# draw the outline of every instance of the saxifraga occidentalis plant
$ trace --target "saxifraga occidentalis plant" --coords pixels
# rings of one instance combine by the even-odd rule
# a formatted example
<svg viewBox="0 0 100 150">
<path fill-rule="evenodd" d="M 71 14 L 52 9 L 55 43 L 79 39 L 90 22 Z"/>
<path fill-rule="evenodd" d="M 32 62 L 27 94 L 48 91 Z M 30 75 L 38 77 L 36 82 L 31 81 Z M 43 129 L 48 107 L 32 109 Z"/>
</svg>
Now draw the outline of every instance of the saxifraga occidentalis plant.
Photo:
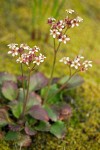
<svg viewBox="0 0 100 150">
<path fill-rule="evenodd" d="M 76 74 L 79 72 L 87 71 L 89 67 L 92 67 L 92 61 L 84 60 L 84 57 L 80 55 L 76 56 L 73 60 L 68 57 L 64 57 L 59 60 L 59 62 L 63 62 L 69 69 L 69 76 L 64 76 L 66 77 L 59 78 L 55 81 L 53 81 L 54 77 L 53 77 L 57 55 L 62 43 L 67 44 L 70 40 L 69 36 L 67 35 L 67 31 L 80 24 L 84 20 L 78 16 L 75 18 L 69 18 L 74 12 L 74 10 L 69 9 L 65 12 L 67 12 L 67 17 L 62 20 L 57 20 L 54 18 L 48 18 L 48 23 L 50 26 L 50 34 L 53 38 L 54 44 L 53 66 L 52 64 L 50 79 L 46 78 L 44 74 L 40 73 L 36 73 L 32 74 L 33 72 L 46 58 L 43 54 L 39 53 L 40 52 L 40 48 L 36 46 L 32 47 L 32 48 L 26 44 L 20 44 L 20 45 L 13 43 L 8 45 L 9 49 L 8 54 L 10 54 L 16 58 L 16 63 L 20 63 L 21 69 L 21 77 L 16 78 L 15 76 L 5 73 L 0 73 L 1 80 L 0 84 L 1 88 L 1 96 L 3 107 L 0 107 L 1 131 L 3 127 L 6 133 L 6 125 L 8 128 L 5 138 L 8 140 L 12 140 L 17 139 L 17 144 L 20 146 L 28 146 L 32 143 L 31 136 L 35 135 L 39 131 L 43 131 L 50 132 L 58 138 L 63 138 L 65 134 L 66 130 L 65 121 L 66 120 L 71 117 L 72 113 L 72 109 L 70 105 L 69 105 L 64 101 L 63 96 L 61 99 L 62 91 L 65 89 L 70 89 L 77 86 L 81 85 L 83 82 L 83 78 Z M 24 76 L 23 66 L 26 66 L 28 73 L 28 77 Z"/>
</svg>

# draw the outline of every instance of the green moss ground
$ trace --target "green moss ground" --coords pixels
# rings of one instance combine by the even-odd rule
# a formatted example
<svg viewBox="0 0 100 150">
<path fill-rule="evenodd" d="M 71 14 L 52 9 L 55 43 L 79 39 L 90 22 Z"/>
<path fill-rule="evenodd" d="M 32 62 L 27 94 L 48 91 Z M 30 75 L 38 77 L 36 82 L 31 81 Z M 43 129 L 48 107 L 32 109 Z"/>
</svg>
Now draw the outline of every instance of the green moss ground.
<svg viewBox="0 0 100 150">
<path fill-rule="evenodd" d="M 33 140 L 33 144 L 31 148 L 28 148 L 28 150 L 100 150 L 100 95 L 99 97 L 100 89 L 99 85 L 100 81 L 100 68 L 99 70 L 100 62 L 100 54 L 99 37 L 100 33 L 99 10 L 100 2 L 97 0 L 86 0 L 88 1 L 82 0 L 66 0 L 65 4 L 61 10 L 60 10 L 58 18 L 61 18 L 65 16 L 65 9 L 70 8 L 75 9 L 80 16 L 83 17 L 84 21 L 79 27 L 68 31 L 68 35 L 70 36 L 71 40 L 67 45 L 62 45 L 61 50 L 58 55 L 56 66 L 55 76 L 67 74 L 68 72 L 67 68 L 63 64 L 59 63 L 59 59 L 63 56 L 68 56 L 72 57 L 80 53 L 86 57 L 86 59 L 89 59 L 93 61 L 93 68 L 86 73 L 80 74 L 85 78 L 85 83 L 81 87 L 76 90 L 73 90 L 67 93 L 70 95 L 71 94 L 74 100 L 74 103 L 76 107 L 73 111 L 73 116 L 69 123 L 66 124 L 67 128 L 67 133 L 65 139 L 61 140 L 57 139 L 51 135 L 46 133 L 41 133 L 36 136 Z M 40 47 L 42 51 L 47 57 L 46 62 L 38 69 L 42 71 L 49 76 L 51 63 L 52 59 L 53 51 L 50 45 L 52 44 L 52 37 L 46 44 L 43 40 L 43 36 L 42 36 L 40 40 L 31 40 L 32 29 L 40 28 L 42 35 L 48 31 L 48 26 L 45 19 L 51 16 L 51 11 L 50 9 L 53 4 L 53 0 L 51 0 L 49 7 L 45 16 L 43 16 L 41 10 L 45 10 L 45 4 L 39 9 L 37 5 L 37 11 L 33 10 L 31 4 L 32 0 L 29 1 L 25 0 L 0 0 L 0 14 L 1 18 L 0 29 L 0 71 L 5 71 L 16 74 L 20 74 L 20 68 L 18 64 L 16 66 L 15 60 L 11 57 L 7 55 L 8 47 L 7 49 L 7 44 L 12 43 L 26 43 L 31 46 L 36 44 Z M 8 150 L 12 149 L 10 144 L 1 140 L 0 145 L 1 150 Z M 61 73 L 61 68 L 63 70 Z"/>
</svg>

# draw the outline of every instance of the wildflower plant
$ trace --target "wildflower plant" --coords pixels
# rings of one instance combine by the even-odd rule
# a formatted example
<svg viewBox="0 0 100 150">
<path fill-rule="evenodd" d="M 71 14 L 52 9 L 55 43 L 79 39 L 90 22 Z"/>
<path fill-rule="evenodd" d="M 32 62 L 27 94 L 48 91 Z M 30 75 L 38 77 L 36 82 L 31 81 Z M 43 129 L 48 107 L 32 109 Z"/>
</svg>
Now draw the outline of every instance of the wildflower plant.
<svg viewBox="0 0 100 150">
<path fill-rule="evenodd" d="M 83 83 L 83 78 L 76 74 L 79 72 L 87 71 L 92 65 L 92 61 L 84 60 L 83 56 L 79 55 L 72 59 L 67 56 L 60 59 L 59 62 L 64 63 L 64 65 L 68 66 L 69 70 L 69 75 L 55 79 L 53 76 L 54 73 L 56 60 L 59 49 L 60 51 L 61 44 L 69 42 L 70 38 L 67 34 L 67 30 L 79 25 L 83 20 L 81 17 L 71 18 L 70 17 L 75 11 L 70 9 L 65 11 L 67 12 L 67 17 L 62 20 L 57 20 L 54 18 L 48 18 L 48 23 L 50 26 L 50 34 L 53 38 L 54 44 L 54 53 L 53 64 L 51 70 L 51 74 L 49 79 L 42 73 L 38 72 L 33 74 L 34 70 L 42 63 L 43 63 L 46 58 L 41 52 L 40 54 L 40 48 L 36 46 L 32 47 L 32 48 L 26 44 L 20 44 L 20 45 L 13 43 L 8 45 L 9 49 L 8 54 L 12 55 L 12 57 L 15 57 L 17 63 L 19 63 L 21 67 L 21 76 L 16 77 L 7 73 L 0 73 L 0 87 L 1 91 L 0 96 L 1 101 L 0 112 L 0 121 L 1 131 L 4 132 L 6 140 L 13 140 L 20 146 L 28 146 L 32 143 L 32 138 L 38 131 L 42 131 L 49 132 L 56 136 L 58 138 L 64 138 L 66 131 L 66 127 L 65 123 L 72 115 L 72 109 L 70 105 L 68 105 L 63 96 L 62 91 L 77 87 Z M 28 76 L 25 76 L 23 69 L 24 65 L 27 68 Z M 16 141 L 17 138 L 17 143 Z"/>
</svg>

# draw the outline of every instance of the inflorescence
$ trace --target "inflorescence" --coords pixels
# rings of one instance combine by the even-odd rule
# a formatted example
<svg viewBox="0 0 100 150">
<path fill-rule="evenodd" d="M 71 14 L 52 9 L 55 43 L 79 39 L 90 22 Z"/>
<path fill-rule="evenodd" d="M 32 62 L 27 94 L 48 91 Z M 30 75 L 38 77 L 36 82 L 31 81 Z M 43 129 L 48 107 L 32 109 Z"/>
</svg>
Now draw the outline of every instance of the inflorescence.
<svg viewBox="0 0 100 150">
<path fill-rule="evenodd" d="M 67 17 L 66 17 L 62 20 L 58 20 L 57 22 L 55 18 L 48 18 L 48 24 L 52 25 L 51 26 L 50 31 L 50 36 L 51 34 L 53 38 L 58 40 L 59 42 L 63 42 L 65 45 L 67 42 L 68 41 L 71 39 L 67 36 L 69 35 L 66 35 L 67 30 L 76 26 L 78 27 L 80 22 L 83 22 L 83 20 L 80 16 L 76 16 L 78 17 L 72 19 L 69 15 L 73 15 L 71 14 L 75 13 L 75 11 L 71 9 L 67 9 L 66 11 L 67 13 Z M 64 62 L 63 63 L 68 65 L 68 66 L 77 70 L 78 71 L 84 71 L 88 70 L 89 67 L 92 67 L 92 61 L 88 61 L 88 60 L 83 61 L 81 60 L 85 58 L 84 57 L 79 55 L 80 56 L 77 56 L 74 60 L 70 60 L 70 58 L 68 57 L 63 57 L 60 61 L 60 62 Z"/>
<path fill-rule="evenodd" d="M 68 16 L 62 20 L 60 20 L 56 21 L 56 19 L 51 17 L 52 18 L 48 18 L 48 24 L 52 25 L 51 26 L 50 31 L 50 35 L 52 35 L 55 40 L 55 38 L 58 39 L 59 42 L 63 42 L 64 44 L 68 43 L 66 42 L 70 40 L 70 39 L 66 34 L 67 29 L 72 28 L 76 26 L 79 26 L 79 23 L 83 21 L 83 19 L 81 17 L 77 16 L 76 18 L 72 19 L 69 18 L 69 14 L 75 13 L 74 12 L 74 10 L 69 9 L 65 11 L 68 13 Z"/>
<path fill-rule="evenodd" d="M 31 48 L 26 44 L 20 44 L 19 48 L 18 45 L 19 44 L 11 43 L 13 44 L 9 44 L 8 46 L 10 49 L 10 51 L 8 51 L 8 54 L 11 54 L 13 57 L 18 56 L 16 60 L 17 63 L 22 63 L 28 66 L 33 63 L 33 64 L 40 65 L 40 63 L 42 63 L 46 57 L 40 53 L 39 54 L 40 48 L 36 46 L 35 46 L 32 48 Z"/>
<path fill-rule="evenodd" d="M 68 65 L 68 66 L 73 68 L 79 71 L 84 71 L 88 70 L 89 67 L 92 67 L 92 61 L 88 61 L 88 60 L 83 61 L 84 57 L 79 55 L 80 56 L 78 56 L 73 60 L 72 60 L 68 57 L 63 57 L 60 61 L 60 62 L 64 62 L 63 63 Z"/>
</svg>

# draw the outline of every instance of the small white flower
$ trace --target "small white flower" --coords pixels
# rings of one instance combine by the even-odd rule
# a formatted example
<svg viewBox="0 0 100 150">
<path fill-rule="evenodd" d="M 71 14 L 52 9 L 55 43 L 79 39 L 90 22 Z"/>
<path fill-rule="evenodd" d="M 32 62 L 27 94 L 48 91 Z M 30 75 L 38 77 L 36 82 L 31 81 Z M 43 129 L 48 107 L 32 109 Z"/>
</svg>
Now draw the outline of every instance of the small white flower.
<svg viewBox="0 0 100 150">
<path fill-rule="evenodd" d="M 44 60 L 46 57 L 40 53 L 40 55 L 35 57 L 35 60 L 32 62 L 38 65 L 40 65 L 40 63 L 44 62 Z"/>
<path fill-rule="evenodd" d="M 80 55 L 78 55 L 77 58 L 82 59 L 84 59 L 84 57 Z"/>
<path fill-rule="evenodd" d="M 29 56 L 28 58 L 29 55 L 25 53 L 20 56 L 22 57 L 20 57 L 16 60 L 17 64 L 19 61 L 19 63 L 23 63 L 27 65 L 29 65 Z"/>
<path fill-rule="evenodd" d="M 12 54 L 13 57 L 18 55 L 19 54 L 18 49 L 20 48 L 16 47 L 12 49 L 13 50 L 8 51 L 8 54 Z"/>
<path fill-rule="evenodd" d="M 65 25 L 65 24 L 63 20 L 60 20 L 57 24 L 57 28 L 60 32 L 61 31 L 64 29 Z"/>
<path fill-rule="evenodd" d="M 83 62 L 83 66 L 87 69 L 88 67 L 92 67 L 92 61 L 89 61 L 87 60 Z"/>
<path fill-rule="evenodd" d="M 63 62 L 65 64 L 69 64 L 70 59 L 68 58 L 70 57 L 63 57 L 63 58 L 59 60 L 59 62 Z"/>
<path fill-rule="evenodd" d="M 20 57 L 16 60 L 17 64 L 18 62 L 21 63 L 23 62 L 23 58 L 21 57 Z"/>
<path fill-rule="evenodd" d="M 80 55 L 78 55 L 75 59 L 77 61 L 81 61 L 79 60 L 84 59 L 84 57 Z"/>
<path fill-rule="evenodd" d="M 92 61 L 85 60 L 82 64 L 80 68 L 80 71 L 84 71 L 88 70 L 89 67 L 92 67 Z"/>
<path fill-rule="evenodd" d="M 65 43 L 71 39 L 65 35 L 63 35 L 57 40 L 60 42 L 64 42 L 62 43 L 67 44 Z"/>
<path fill-rule="evenodd" d="M 39 57 L 41 60 L 42 63 L 46 57 L 42 54 L 40 53 Z"/>
<path fill-rule="evenodd" d="M 75 11 L 71 9 L 67 9 L 66 12 L 70 14 L 74 13 Z"/>
<path fill-rule="evenodd" d="M 83 18 L 82 18 L 79 16 L 78 15 L 76 19 L 78 23 L 79 22 L 83 22 Z"/>
<path fill-rule="evenodd" d="M 35 52 L 36 51 L 32 48 L 29 49 L 29 54 L 34 54 Z"/>
<path fill-rule="evenodd" d="M 22 48 L 26 50 L 29 50 L 31 48 L 26 44 L 20 44 L 20 48 Z"/>
<path fill-rule="evenodd" d="M 79 24 L 77 20 L 78 19 L 74 19 L 72 20 L 71 21 L 72 26 L 71 24 L 71 26 L 72 28 L 76 26 L 79 26 Z"/>
<path fill-rule="evenodd" d="M 39 47 L 35 46 L 32 48 L 36 51 L 34 52 L 37 52 L 41 49 Z"/>
<path fill-rule="evenodd" d="M 34 54 L 34 53 L 39 51 L 41 49 L 39 47 L 35 46 L 34 47 L 29 49 L 29 54 Z"/>
<path fill-rule="evenodd" d="M 19 44 L 13 43 L 6 45 L 11 49 L 17 48 L 15 47 Z"/>
<path fill-rule="evenodd" d="M 41 61 L 42 62 L 44 61 L 39 57 L 35 57 L 35 60 L 32 62 L 35 63 L 38 65 L 40 65 Z"/>
<path fill-rule="evenodd" d="M 75 59 L 73 62 L 72 60 L 71 67 L 75 67 L 73 68 L 78 69 L 81 65 L 78 60 Z"/>
<path fill-rule="evenodd" d="M 60 34 L 60 33 L 57 29 L 53 29 L 51 30 L 50 31 L 50 35 L 53 35 L 53 38 L 56 38 L 58 34 L 59 36 Z"/>
</svg>

